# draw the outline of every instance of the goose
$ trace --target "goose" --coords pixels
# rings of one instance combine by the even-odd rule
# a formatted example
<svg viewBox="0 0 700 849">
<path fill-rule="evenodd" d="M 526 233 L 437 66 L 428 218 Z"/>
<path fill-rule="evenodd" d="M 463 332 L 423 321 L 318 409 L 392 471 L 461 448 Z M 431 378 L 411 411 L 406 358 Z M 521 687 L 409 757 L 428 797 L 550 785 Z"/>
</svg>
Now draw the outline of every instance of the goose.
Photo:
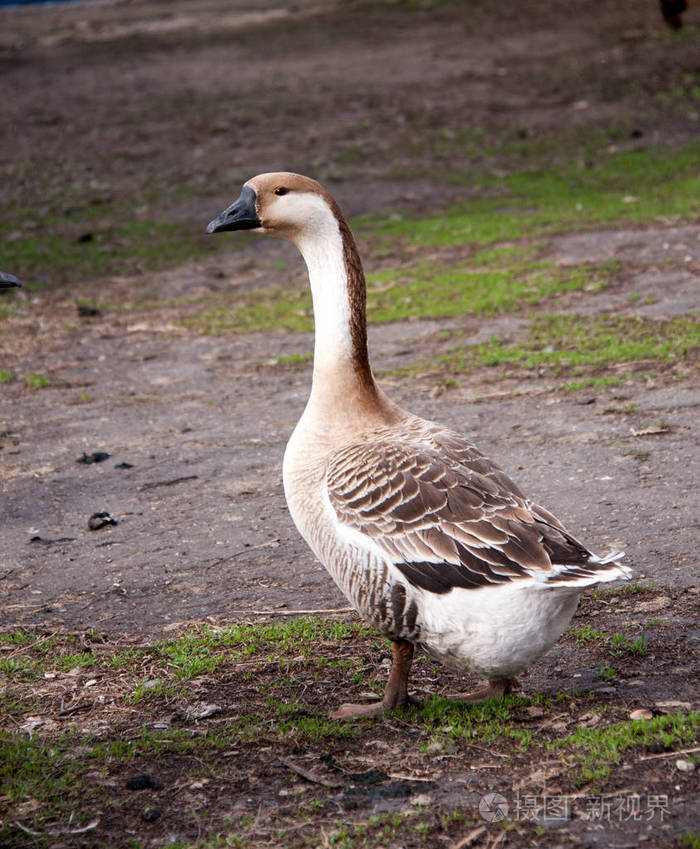
<svg viewBox="0 0 700 849">
<path fill-rule="evenodd" d="M 6 272 L 0 271 L 0 289 L 7 289 L 17 287 L 21 287 L 20 281 L 13 275 Z"/>
<path fill-rule="evenodd" d="M 516 687 L 516 677 L 553 645 L 570 623 L 583 590 L 595 584 L 631 576 L 628 568 L 619 563 L 623 552 L 600 558 L 588 550 L 551 513 L 525 496 L 505 473 L 459 433 L 409 413 L 390 400 L 374 379 L 369 363 L 366 324 L 366 287 L 362 264 L 351 229 L 333 197 L 315 180 L 292 172 L 263 173 L 244 183 L 239 198 L 206 226 L 207 233 L 244 230 L 285 238 L 296 245 L 307 265 L 315 322 L 312 387 L 307 405 L 288 443 L 283 459 L 283 483 L 287 504 L 297 529 L 360 616 L 392 642 L 392 662 L 382 701 L 369 704 L 343 704 L 331 717 L 378 716 L 416 701 L 408 693 L 408 679 L 415 646 L 452 668 L 485 676 L 488 686 L 458 697 L 471 701 L 502 697 Z"/>
</svg>

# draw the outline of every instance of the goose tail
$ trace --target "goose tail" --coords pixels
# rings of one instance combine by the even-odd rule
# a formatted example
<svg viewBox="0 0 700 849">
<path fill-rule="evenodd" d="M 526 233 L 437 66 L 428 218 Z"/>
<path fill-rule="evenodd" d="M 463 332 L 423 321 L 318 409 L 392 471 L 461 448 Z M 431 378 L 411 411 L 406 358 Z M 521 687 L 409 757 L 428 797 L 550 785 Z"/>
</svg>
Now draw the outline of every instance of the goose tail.
<svg viewBox="0 0 700 849">
<path fill-rule="evenodd" d="M 619 562 L 625 557 L 625 552 L 617 551 L 602 557 L 592 554 L 584 564 L 570 565 L 554 565 L 553 570 L 544 582 L 548 588 L 554 587 L 583 588 L 601 583 L 605 583 L 617 580 L 629 580 L 632 576 L 632 571 L 630 567 Z"/>
</svg>

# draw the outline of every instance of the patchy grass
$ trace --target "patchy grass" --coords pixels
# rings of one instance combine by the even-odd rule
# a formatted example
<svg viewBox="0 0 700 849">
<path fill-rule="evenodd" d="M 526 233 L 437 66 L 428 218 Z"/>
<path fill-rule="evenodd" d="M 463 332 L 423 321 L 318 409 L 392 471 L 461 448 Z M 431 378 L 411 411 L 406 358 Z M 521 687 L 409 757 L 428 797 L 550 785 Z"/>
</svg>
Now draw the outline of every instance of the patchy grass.
<svg viewBox="0 0 700 849">
<path fill-rule="evenodd" d="M 609 654 L 615 657 L 623 657 L 627 655 L 645 656 L 649 650 L 646 641 L 646 637 L 642 635 L 636 639 L 632 640 L 624 635 L 615 634 L 610 637 L 608 644 L 608 648 Z"/>
<path fill-rule="evenodd" d="M 424 246 L 459 244 L 466 242 L 482 245 L 504 240 L 584 228 L 593 225 L 651 222 L 664 218 L 692 219 L 700 214 L 700 177 L 697 167 L 700 145 L 694 143 L 669 155 L 666 147 L 613 153 L 594 168 L 571 166 L 555 170 L 521 171 L 496 180 L 482 177 L 478 181 L 482 194 L 450 208 L 438 216 L 418 219 L 394 215 L 361 219 L 358 223 L 382 245 L 397 239 Z"/>
<path fill-rule="evenodd" d="M 633 639 L 625 635 L 616 633 L 612 634 L 607 634 L 600 630 L 594 629 L 588 623 L 578 627 L 570 627 L 565 633 L 571 636 L 580 645 L 585 645 L 589 643 L 600 643 L 606 647 L 609 655 L 619 658 L 627 656 L 635 656 L 642 657 L 648 654 L 649 650 L 646 641 L 646 637 L 642 635 Z"/>
<path fill-rule="evenodd" d="M 567 632 L 573 636 L 577 643 L 584 644 L 592 641 L 605 640 L 605 636 L 602 631 L 594 629 L 588 624 L 586 624 L 578 628 L 569 628 Z"/>
<path fill-rule="evenodd" d="M 597 673 L 600 680 L 607 681 L 611 681 L 615 680 L 617 674 L 614 668 L 605 666 L 601 664 L 598 668 Z"/>
<path fill-rule="evenodd" d="M 700 347 L 700 322 L 695 314 L 666 321 L 633 317 L 566 314 L 533 315 L 526 339 L 519 342 L 509 342 L 497 337 L 476 345 L 456 347 L 440 359 L 440 367 L 451 373 L 468 372 L 485 366 L 497 369 L 544 370 L 553 376 L 575 375 L 586 369 L 606 369 L 625 363 L 631 364 L 652 361 L 676 363 L 693 358 Z M 620 379 L 618 375 L 596 375 L 594 385 L 608 385 Z M 581 388 L 584 378 L 564 383 L 565 389 Z M 425 368 L 425 363 L 414 368 Z"/>
<path fill-rule="evenodd" d="M 561 389 L 565 391 L 578 391 L 582 389 L 597 387 L 608 387 L 617 385 L 623 382 L 623 378 L 619 376 L 609 376 L 589 377 L 567 382 L 562 385 Z"/>
<path fill-rule="evenodd" d="M 85 209 L 82 214 L 55 218 L 43 222 L 41 232 L 21 233 L 20 237 L 9 240 L 0 232 L 4 264 L 18 270 L 26 287 L 51 286 L 96 277 L 133 273 L 174 266 L 220 249 L 221 245 L 213 245 L 201 231 L 190 224 L 150 219 L 130 218 L 131 210 L 110 210 L 111 220 L 105 224 L 103 209 Z M 17 232 L 17 223 L 4 222 L 4 232 Z M 229 251 L 237 249 L 233 244 L 228 246 Z"/>
<path fill-rule="evenodd" d="M 521 262 L 504 267 L 503 263 L 474 266 L 468 261 L 455 266 L 449 266 L 420 263 L 410 269 L 387 270 L 369 275 L 367 305 L 369 321 L 378 323 L 413 318 L 440 318 L 458 315 L 491 315 L 503 312 L 520 310 L 538 303 L 545 298 L 556 293 L 586 288 L 597 289 L 604 287 L 611 268 L 582 267 L 564 270 L 555 268 L 549 263 Z"/>
<path fill-rule="evenodd" d="M 40 373 L 26 375 L 24 379 L 27 386 L 33 389 L 37 389 L 46 387 L 50 385 L 50 381 L 49 377 Z"/>
<path fill-rule="evenodd" d="M 194 315 L 183 320 L 181 324 L 205 335 L 218 335 L 236 332 L 256 332 L 279 328 L 295 332 L 309 332 L 313 327 L 313 317 L 311 297 L 307 287 L 297 290 L 265 289 L 228 297 L 225 303 L 200 311 Z"/>
<path fill-rule="evenodd" d="M 149 805 L 162 811 L 156 825 L 148 825 L 150 837 L 178 833 L 183 847 L 287 845 L 294 849 L 317 845 L 321 828 L 329 846 L 417 845 L 447 837 L 453 845 L 481 823 L 477 809 L 479 797 L 496 787 L 511 798 L 511 783 L 535 789 L 541 764 L 557 763 L 559 786 L 574 799 L 583 785 L 589 794 L 604 786 L 623 765 L 634 765 L 642 786 L 659 762 L 639 758 L 655 746 L 672 752 L 694 744 L 700 715 L 677 710 L 644 721 L 630 721 L 628 699 L 605 699 L 569 688 L 515 695 L 474 705 L 447 699 L 442 693 L 464 690 L 464 679 L 417 654 L 411 680 L 424 704 L 377 720 L 334 721 L 327 714 L 343 700 L 384 688 L 388 646 L 369 629 L 353 621 L 325 621 L 314 617 L 191 629 L 171 639 L 146 645 L 110 644 L 97 634 L 65 635 L 18 630 L 0 634 L 3 707 L 0 717 L 0 773 L 7 816 L 0 828 L 0 843 L 12 849 L 25 845 L 29 828 L 32 844 L 44 849 L 70 837 L 70 829 L 87 828 L 86 845 L 117 845 L 125 827 L 138 836 L 143 830 L 143 812 Z M 596 653 L 603 632 L 583 623 L 570 631 L 567 665 Z M 677 675 L 675 656 L 660 660 L 665 696 Z M 506 823 L 521 846 L 537 824 Z M 470 788 L 468 803 L 448 789 L 464 778 L 467 763 Z M 146 775 L 155 785 L 149 790 L 131 791 L 126 781 Z M 591 594 L 586 604 L 597 605 L 599 620 L 616 612 Z M 597 678 L 618 685 L 614 669 L 600 665 Z M 197 719 L 200 706 L 213 706 L 213 714 Z M 625 665 L 641 663 L 639 655 L 627 653 Z M 637 787 L 629 773 L 617 775 L 630 786 Z M 664 778 L 653 791 L 669 793 Z M 268 812 L 263 822 L 257 814 L 262 803 Z"/>
<path fill-rule="evenodd" d="M 688 745 L 696 738 L 700 722 L 700 712 L 686 714 L 678 712 L 648 720 L 632 720 L 615 723 L 603 728 L 580 728 L 565 739 L 547 744 L 548 749 L 569 749 L 573 751 L 575 760 L 581 765 L 577 780 L 579 784 L 604 781 L 608 778 L 612 765 L 619 764 L 624 751 L 633 747 L 657 744 L 671 749 Z"/>
<path fill-rule="evenodd" d="M 566 291 L 603 288 L 615 268 L 615 264 L 559 269 L 548 263 L 523 260 L 522 253 L 509 250 L 489 252 L 489 256 L 474 264 L 469 261 L 453 264 L 420 261 L 410 266 L 388 269 L 368 274 L 367 311 L 369 323 L 379 323 L 416 318 L 441 318 L 458 315 L 491 315 L 510 310 L 520 310 L 539 303 L 545 298 Z M 306 287 L 298 290 L 265 289 L 231 295 L 225 303 L 207 308 L 184 320 L 183 324 L 207 335 L 216 335 L 233 332 L 256 332 L 279 328 L 297 332 L 310 331 L 314 325 L 310 293 Z M 296 365 L 298 355 L 291 355 L 292 361 Z"/>
<path fill-rule="evenodd" d="M 308 351 L 306 352 L 279 356 L 274 359 L 273 364 L 278 367 L 294 369 L 305 366 L 313 360 L 313 351 Z"/>
<path fill-rule="evenodd" d="M 147 658 L 153 668 L 165 668 L 170 676 L 183 681 L 204 673 L 213 672 L 225 663 L 254 656 L 265 656 L 270 663 L 281 654 L 294 656 L 298 662 L 308 662 L 317 644 L 340 646 L 344 641 L 371 634 L 370 629 L 361 624 L 307 617 L 280 623 L 260 625 L 239 624 L 220 629 L 204 626 L 186 632 L 174 639 L 156 643 L 147 647 L 115 649 L 103 658 L 99 649 L 101 642 L 97 634 L 88 642 L 70 636 L 40 635 L 24 630 L 0 633 L 0 648 L 10 649 L 0 654 L 0 674 L 18 677 L 22 680 L 39 679 L 49 674 L 90 667 L 102 671 L 110 669 L 133 671 L 141 668 Z M 143 697 L 147 689 L 140 682 L 140 697 L 129 696 L 132 701 Z"/>
</svg>

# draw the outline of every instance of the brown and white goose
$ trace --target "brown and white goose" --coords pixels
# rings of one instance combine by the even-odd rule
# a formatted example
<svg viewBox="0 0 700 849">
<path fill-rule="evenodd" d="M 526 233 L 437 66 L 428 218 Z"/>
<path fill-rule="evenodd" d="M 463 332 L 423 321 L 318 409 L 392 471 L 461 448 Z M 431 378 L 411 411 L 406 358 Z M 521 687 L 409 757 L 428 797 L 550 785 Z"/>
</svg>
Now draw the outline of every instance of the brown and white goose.
<svg viewBox="0 0 700 849">
<path fill-rule="evenodd" d="M 284 172 L 258 175 L 244 185 L 239 199 L 209 224 L 206 231 L 250 230 L 288 239 L 299 248 L 308 268 L 315 319 L 315 344 L 312 387 L 307 406 L 290 439 L 284 456 L 283 477 L 286 499 L 296 527 L 358 613 L 392 641 L 392 667 L 382 702 L 371 704 L 344 704 L 334 717 L 373 716 L 407 705 L 409 669 L 416 644 L 447 665 L 476 672 L 490 680 L 478 697 L 501 696 L 512 688 L 515 677 L 552 646 L 569 624 L 583 588 L 600 582 L 629 577 L 629 569 L 619 564 L 621 553 L 600 559 L 575 539 L 553 515 L 527 498 L 502 470 L 460 434 L 407 412 L 392 402 L 376 384 L 370 368 L 367 347 L 364 274 L 353 235 L 335 200 L 314 179 Z"/>
</svg>

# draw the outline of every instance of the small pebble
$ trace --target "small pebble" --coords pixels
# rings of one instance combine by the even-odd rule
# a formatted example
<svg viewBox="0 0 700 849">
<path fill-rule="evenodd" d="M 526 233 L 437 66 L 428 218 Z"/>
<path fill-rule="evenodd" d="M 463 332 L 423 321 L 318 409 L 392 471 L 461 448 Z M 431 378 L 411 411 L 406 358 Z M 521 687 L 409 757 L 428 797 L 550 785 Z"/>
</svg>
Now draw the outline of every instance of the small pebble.
<svg viewBox="0 0 700 849">
<path fill-rule="evenodd" d="M 82 304 L 77 305 L 77 312 L 80 317 L 96 317 L 102 314 L 98 308 Z"/>
<path fill-rule="evenodd" d="M 111 456 L 106 452 L 98 451 L 91 454 L 83 453 L 81 457 L 77 459 L 78 463 L 88 464 L 99 463 L 106 460 Z"/>
<path fill-rule="evenodd" d="M 679 771 L 687 773 L 692 773 L 695 769 L 695 763 L 689 760 L 680 759 L 676 761 L 676 766 Z"/>
<path fill-rule="evenodd" d="M 145 821 L 149 822 L 153 822 L 158 819 L 161 813 L 160 809 L 156 807 L 152 806 L 146 806 L 142 813 L 142 817 Z"/>
</svg>

